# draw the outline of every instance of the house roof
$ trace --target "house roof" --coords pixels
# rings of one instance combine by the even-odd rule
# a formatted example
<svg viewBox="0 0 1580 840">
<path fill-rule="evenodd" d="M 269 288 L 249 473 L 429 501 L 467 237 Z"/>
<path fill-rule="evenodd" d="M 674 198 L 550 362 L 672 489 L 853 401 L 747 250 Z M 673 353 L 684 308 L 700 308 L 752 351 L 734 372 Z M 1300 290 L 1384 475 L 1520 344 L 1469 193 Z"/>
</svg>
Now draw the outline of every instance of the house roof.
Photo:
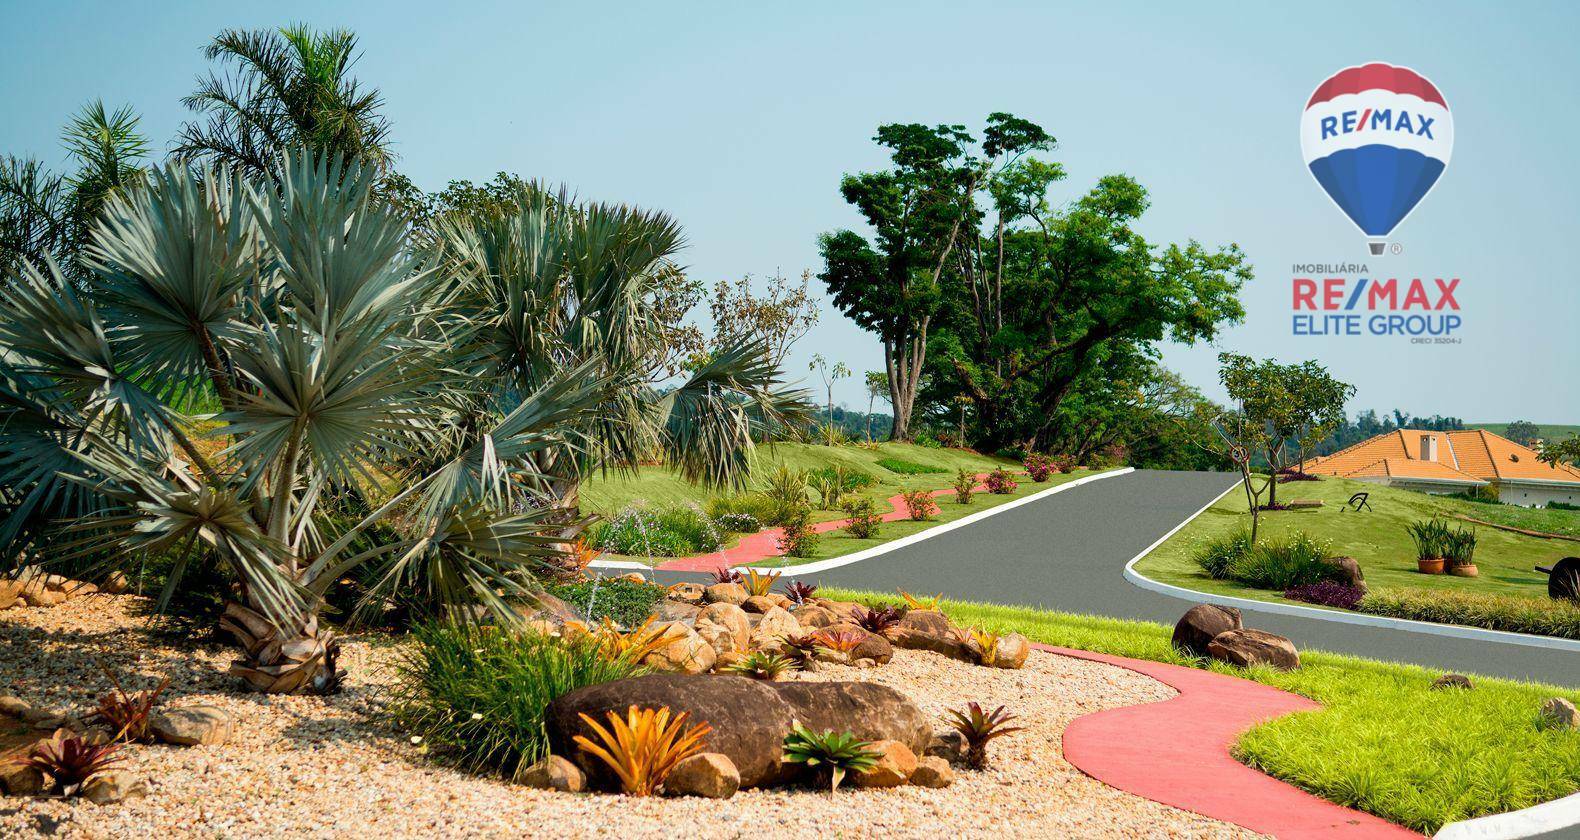
<svg viewBox="0 0 1580 840">
<path fill-rule="evenodd" d="M 1552 465 L 1540 461 L 1537 452 L 1486 430 L 1439 431 L 1403 429 L 1381 434 L 1329 455 L 1306 462 L 1306 472 L 1347 477 L 1387 477 L 1405 480 L 1468 482 L 1478 484 L 1496 481 L 1530 481 L 1580 484 L 1580 470 L 1567 465 Z M 1437 445 L 1436 460 L 1422 460 L 1421 441 L 1423 437 L 1433 438 Z"/>
</svg>

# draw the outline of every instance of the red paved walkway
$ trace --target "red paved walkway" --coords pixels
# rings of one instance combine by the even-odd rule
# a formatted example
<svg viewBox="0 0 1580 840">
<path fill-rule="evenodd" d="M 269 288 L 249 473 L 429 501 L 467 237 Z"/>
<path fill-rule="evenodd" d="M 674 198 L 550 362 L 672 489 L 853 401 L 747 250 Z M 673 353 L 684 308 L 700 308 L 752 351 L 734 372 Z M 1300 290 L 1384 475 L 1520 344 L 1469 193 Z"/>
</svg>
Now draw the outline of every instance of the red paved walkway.
<svg viewBox="0 0 1580 840">
<path fill-rule="evenodd" d="M 1034 646 L 1054 653 L 1111 664 L 1150 676 L 1180 691 L 1176 697 L 1163 702 L 1113 709 L 1077 718 L 1066 729 L 1062 740 L 1066 759 L 1083 772 L 1107 784 L 1148 799 L 1232 823 L 1285 840 L 1387 838 L 1421 838 L 1419 834 L 1366 813 L 1335 805 L 1235 761 L 1228 751 L 1239 735 L 1256 724 L 1285 714 L 1321 708 L 1314 701 L 1264 685 L 1203 670 L 1042 645 Z"/>
<path fill-rule="evenodd" d="M 722 551 L 667 560 L 655 566 L 656 570 L 671 571 L 712 572 L 721 568 L 754 564 L 769 558 L 781 556 L 778 545 L 783 530 L 775 527 L 744 536 L 737 545 Z M 907 510 L 903 508 L 903 494 L 897 494 L 886 500 L 891 510 L 880 517 L 882 521 L 891 522 L 909 518 Z M 843 527 L 849 519 L 838 519 L 813 524 L 812 528 L 815 533 L 826 533 Z M 931 492 L 932 497 L 940 497 L 954 493 L 953 489 L 946 488 Z M 979 483 L 973 492 L 985 492 L 985 486 Z M 1019 481 L 1030 480 L 1018 474 L 1014 477 Z M 977 474 L 979 481 L 986 478 L 988 473 Z"/>
</svg>

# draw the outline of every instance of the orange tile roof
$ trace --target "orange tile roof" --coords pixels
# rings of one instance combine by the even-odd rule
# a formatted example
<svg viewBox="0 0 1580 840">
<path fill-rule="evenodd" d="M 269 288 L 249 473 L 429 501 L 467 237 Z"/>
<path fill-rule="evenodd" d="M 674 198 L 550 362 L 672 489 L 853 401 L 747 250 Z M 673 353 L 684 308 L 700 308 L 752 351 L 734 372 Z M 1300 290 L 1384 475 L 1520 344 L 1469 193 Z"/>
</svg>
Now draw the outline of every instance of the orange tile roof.
<svg viewBox="0 0 1580 840">
<path fill-rule="evenodd" d="M 1580 484 L 1580 470 L 1567 465 L 1550 465 L 1540 461 L 1537 452 L 1486 430 L 1470 430 L 1445 432 L 1403 429 L 1381 434 L 1329 455 L 1307 460 L 1306 472 L 1350 477 L 1391 477 L 1426 480 L 1476 482 L 1537 480 Z M 1424 435 L 1437 440 L 1437 460 L 1421 459 L 1420 442 Z"/>
</svg>

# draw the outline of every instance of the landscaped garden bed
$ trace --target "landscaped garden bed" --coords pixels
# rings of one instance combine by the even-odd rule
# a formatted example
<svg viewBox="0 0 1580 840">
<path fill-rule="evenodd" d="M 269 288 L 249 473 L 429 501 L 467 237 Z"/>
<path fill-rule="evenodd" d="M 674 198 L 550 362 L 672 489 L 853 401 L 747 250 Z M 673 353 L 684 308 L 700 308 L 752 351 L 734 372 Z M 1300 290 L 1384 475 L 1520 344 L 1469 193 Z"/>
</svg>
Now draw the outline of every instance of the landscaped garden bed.
<svg viewBox="0 0 1580 840">
<path fill-rule="evenodd" d="M 1115 667 L 1032 651 L 1021 669 L 984 668 L 928 651 L 901 649 L 882 667 L 858 667 L 824 662 L 817 672 L 794 675 L 796 682 L 858 681 L 889 687 L 911 699 L 935 728 L 947 731 L 944 714 L 969 699 L 1014 711 L 1023 730 L 993 742 L 987 770 L 956 767 L 949 787 L 864 788 L 848 782 L 834 795 L 811 785 L 743 791 L 726 801 L 693 797 L 619 798 L 543 790 L 455 768 L 439 751 L 393 722 L 399 660 L 414 642 L 381 635 L 344 637 L 340 653 L 346 676 L 342 693 L 330 697 L 245 694 L 224 670 L 234 651 L 163 634 L 147 622 L 144 598 L 94 595 L 57 608 L 21 608 L 0 618 L 0 683 L 38 708 L 88 707 L 106 687 L 99 662 L 121 674 L 133 689 L 150 687 L 166 674 L 175 678 L 160 703 L 171 708 L 202 704 L 222 708 L 235 723 L 225 743 L 181 748 L 156 744 L 128 746 L 124 770 L 147 784 L 142 797 L 103 807 L 81 799 L 18 798 L 5 800 L 0 835 L 25 836 L 50 832 L 99 836 L 298 836 L 305 828 L 329 836 L 672 836 L 677 826 L 710 824 L 738 834 L 782 833 L 923 835 L 946 831 L 964 836 L 1254 836 L 1248 831 L 1114 790 L 1081 774 L 1061 758 L 1060 735 L 1072 719 L 1101 709 L 1167 699 L 1173 691 L 1153 680 Z M 696 680 L 734 680 L 739 677 L 697 676 Z"/>
</svg>

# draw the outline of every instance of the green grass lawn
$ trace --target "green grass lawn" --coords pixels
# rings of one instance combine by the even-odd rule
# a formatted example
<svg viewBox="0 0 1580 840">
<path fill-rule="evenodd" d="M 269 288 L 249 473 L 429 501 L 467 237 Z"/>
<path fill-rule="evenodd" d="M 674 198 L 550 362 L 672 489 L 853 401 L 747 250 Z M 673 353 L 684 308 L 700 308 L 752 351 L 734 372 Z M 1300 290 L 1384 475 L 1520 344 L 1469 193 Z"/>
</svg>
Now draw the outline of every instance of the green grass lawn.
<svg viewBox="0 0 1580 840">
<path fill-rule="evenodd" d="M 981 474 L 1000 466 L 1017 473 L 1021 466 L 1015 461 L 964 451 L 885 442 L 870 450 L 856 445 L 829 446 L 786 442 L 759 448 L 754 456 L 752 489 L 760 489 L 763 479 L 781 464 L 803 471 L 836 465 L 871 476 L 876 482 L 856 492 L 877 501 L 880 514 L 889 510 L 885 500 L 901 492 L 916 489 L 936 490 L 950 487 L 958 468 Z M 703 504 L 717 494 L 683 481 L 674 471 L 663 467 L 648 467 L 634 475 L 597 477 L 583 486 L 582 495 L 583 508 L 610 518 L 629 506 L 663 507 L 672 505 Z M 806 558 L 776 558 L 761 565 L 783 565 L 815 561 L 863 550 L 1087 475 L 1093 471 L 1075 471 L 1038 484 L 1018 475 L 1018 490 L 1009 495 L 974 494 L 970 505 L 959 505 L 952 494 L 938 499 L 939 514 L 926 522 L 885 522 L 876 538 L 859 540 L 840 530 L 820 535 L 814 555 Z M 878 465 L 879 460 L 889 458 L 935 467 L 942 471 L 905 476 Z M 847 515 L 843 511 L 815 510 L 813 521 L 841 519 Z M 647 559 L 608 555 L 612 559 Z M 739 536 L 726 545 L 726 553 Z"/>
<path fill-rule="evenodd" d="M 1234 748 L 1237 759 L 1336 803 L 1364 810 L 1430 835 L 1447 822 L 1524 808 L 1580 791 L 1580 732 L 1540 729 L 1537 710 L 1542 700 L 1561 695 L 1580 703 L 1580 690 L 1476 676 L 1472 691 L 1435 691 L 1428 686 L 1440 674 L 1426 669 L 1316 651 L 1301 651 L 1302 669 L 1286 673 L 1267 668 L 1244 669 L 1186 659 L 1172 649 L 1166 625 L 1003 606 L 945 600 L 942 608 L 958 625 L 1019 632 L 1038 642 L 1127 657 L 1207 668 L 1291 691 L 1322 703 L 1325 709 L 1281 717 L 1250 729 Z M 874 603 L 895 601 L 892 595 L 820 589 L 819 596 Z"/>
<path fill-rule="evenodd" d="M 1392 588 L 1441 589 L 1546 599 L 1547 577 L 1533 568 L 1580 552 L 1580 543 L 1529 537 L 1486 527 L 1476 528 L 1479 541 L 1475 556 L 1479 578 L 1417 574 L 1414 547 L 1405 525 L 1436 515 L 1462 514 L 1542 530 L 1580 530 L 1580 512 L 1526 509 L 1456 500 L 1343 479 L 1326 478 L 1316 482 L 1296 482 L 1279 486 L 1279 499 L 1320 498 L 1327 504 L 1315 510 L 1266 512 L 1261 518 L 1262 535 L 1283 536 L 1299 530 L 1330 543 L 1332 554 L 1352 556 L 1360 562 L 1368 585 L 1375 590 Z M 1200 591 L 1270 600 L 1283 600 L 1281 593 L 1250 589 L 1230 580 L 1213 580 L 1195 564 L 1194 554 L 1204 542 L 1249 526 L 1250 519 L 1245 494 L 1236 488 L 1137 564 L 1136 570 L 1152 579 Z M 1353 492 L 1368 491 L 1373 510 L 1356 513 L 1340 509 Z"/>
<path fill-rule="evenodd" d="M 1538 436 L 1548 440 L 1559 440 L 1576 435 L 1580 435 L 1580 425 L 1552 424 L 1536 424 L 1538 428 Z M 1505 422 L 1487 422 L 1466 424 L 1466 428 L 1475 429 L 1484 429 L 1502 435 L 1506 430 L 1509 423 Z"/>
</svg>

